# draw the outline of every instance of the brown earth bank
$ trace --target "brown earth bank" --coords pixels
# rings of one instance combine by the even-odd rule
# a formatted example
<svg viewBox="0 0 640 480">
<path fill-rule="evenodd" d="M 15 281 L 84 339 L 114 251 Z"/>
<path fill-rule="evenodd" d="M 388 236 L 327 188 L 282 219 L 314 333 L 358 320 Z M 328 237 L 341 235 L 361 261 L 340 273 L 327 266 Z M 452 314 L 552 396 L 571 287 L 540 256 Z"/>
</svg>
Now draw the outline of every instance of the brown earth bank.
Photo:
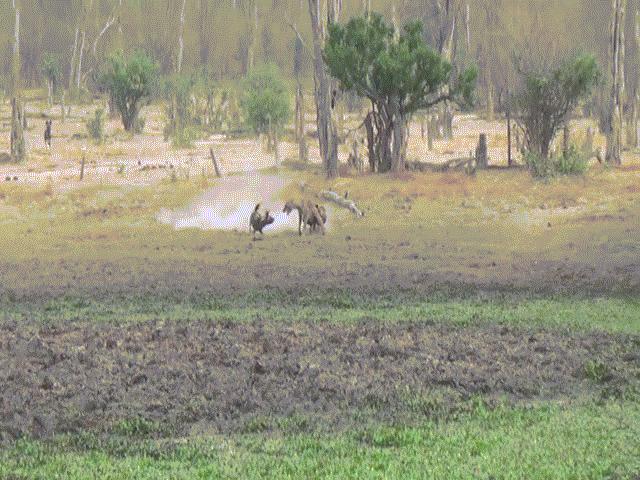
<svg viewBox="0 0 640 480">
<path fill-rule="evenodd" d="M 488 260 L 481 264 L 452 262 L 448 268 L 432 267 L 429 259 L 418 254 L 408 254 L 406 259 L 393 258 L 389 262 L 375 263 L 350 262 L 327 254 L 301 264 L 283 263 L 272 257 L 242 258 L 247 252 L 237 250 L 214 260 L 154 260 L 137 258 L 103 261 L 61 259 L 57 262 L 35 260 L 16 263 L 0 263 L 0 305 L 6 306 L 12 302 L 36 304 L 63 297 L 91 299 L 95 301 L 140 298 L 182 301 L 186 299 L 203 300 L 221 300 L 247 296 L 259 291 L 266 302 L 271 294 L 276 301 L 296 300 L 301 296 L 322 298 L 322 292 L 337 291 L 346 292 L 355 297 L 369 297 L 373 300 L 383 297 L 403 297 L 420 299 L 439 294 L 456 297 L 486 293 L 596 296 L 605 295 L 640 296 L 640 263 L 626 262 L 587 262 L 520 258 L 510 262 Z"/>
<path fill-rule="evenodd" d="M 542 400 L 567 400 L 624 394 L 630 388 L 637 391 L 640 375 L 640 337 L 599 333 L 577 334 L 498 327 L 463 328 L 423 324 L 383 325 L 366 322 L 348 326 L 313 323 L 281 325 L 272 322 L 236 323 L 194 321 L 187 324 L 150 322 L 126 326 L 72 322 L 46 326 L 5 321 L 0 326 L 0 440 L 7 442 L 24 435 L 45 438 L 59 433 L 89 430 L 107 431 L 124 418 L 157 421 L 173 435 L 187 435 L 200 432 L 240 432 L 258 418 L 298 415 L 319 419 L 332 426 L 348 425 L 357 413 L 369 409 L 383 420 L 414 419 L 453 410 L 473 396 L 522 404 Z"/>
</svg>

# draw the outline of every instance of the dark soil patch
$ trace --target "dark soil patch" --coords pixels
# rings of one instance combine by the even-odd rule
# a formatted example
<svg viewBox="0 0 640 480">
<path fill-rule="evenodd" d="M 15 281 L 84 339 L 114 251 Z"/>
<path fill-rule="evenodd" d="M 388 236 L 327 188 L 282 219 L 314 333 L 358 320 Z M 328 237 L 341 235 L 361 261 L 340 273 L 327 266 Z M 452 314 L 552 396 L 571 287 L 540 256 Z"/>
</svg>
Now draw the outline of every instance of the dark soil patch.
<svg viewBox="0 0 640 480">
<path fill-rule="evenodd" d="M 567 334 L 541 331 L 529 332 L 501 327 L 467 328 L 421 325 L 380 326 L 369 322 L 347 327 L 325 324 L 278 325 L 263 323 L 248 324 L 196 322 L 185 324 L 153 322 L 122 327 L 74 323 L 54 326 L 0 324 L 0 440 L 8 441 L 23 435 L 47 437 L 60 432 L 109 429 L 121 419 L 140 418 L 159 422 L 174 434 L 188 434 L 201 425 L 218 432 L 240 431 L 256 417 L 298 414 L 321 417 L 333 424 L 342 424 L 363 408 L 377 408 L 380 416 L 394 418 L 407 412 L 407 392 L 438 392 L 445 407 L 475 395 L 518 402 L 542 399 L 563 399 L 595 394 L 605 388 L 639 380 L 638 338 L 600 334 Z M 606 365 L 607 376 L 597 381 L 585 373 L 585 365 Z"/>
</svg>

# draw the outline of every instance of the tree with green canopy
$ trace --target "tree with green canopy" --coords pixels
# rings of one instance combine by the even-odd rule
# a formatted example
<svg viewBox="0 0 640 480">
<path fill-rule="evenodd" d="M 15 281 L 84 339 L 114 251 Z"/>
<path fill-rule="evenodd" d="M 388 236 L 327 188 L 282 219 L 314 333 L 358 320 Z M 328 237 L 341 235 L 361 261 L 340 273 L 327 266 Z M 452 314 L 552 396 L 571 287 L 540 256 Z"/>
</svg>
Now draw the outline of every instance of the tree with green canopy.
<svg viewBox="0 0 640 480">
<path fill-rule="evenodd" d="M 290 96 L 278 67 L 272 64 L 267 64 L 255 68 L 244 81 L 244 94 L 241 103 L 247 123 L 257 134 L 267 134 L 270 148 L 276 148 L 277 134 L 284 126 L 290 117 Z"/>
<path fill-rule="evenodd" d="M 525 134 L 526 150 L 543 160 L 549 159 L 551 145 L 557 132 L 564 127 L 572 112 L 582 100 L 586 99 L 600 80 L 601 76 L 594 56 L 589 54 L 580 54 L 568 60 L 562 61 L 559 66 L 539 67 L 529 70 L 519 67 L 521 86 L 515 97 L 515 102 L 518 112 L 518 121 Z"/>
<path fill-rule="evenodd" d="M 149 56 L 142 52 L 137 52 L 127 58 L 120 51 L 110 56 L 106 71 L 102 77 L 102 83 L 109 92 L 113 101 L 121 116 L 125 131 L 133 131 L 141 108 L 145 101 L 149 100 L 152 91 L 152 87 L 157 77 L 158 66 Z"/>
<path fill-rule="evenodd" d="M 334 24 L 329 27 L 329 35 L 324 50 L 324 59 L 331 75 L 339 80 L 341 89 L 355 92 L 358 96 L 366 98 L 371 102 L 372 109 L 366 122 L 368 132 L 370 165 L 380 172 L 394 171 L 398 172 L 404 169 L 408 122 L 417 110 L 427 109 L 445 101 L 453 101 L 471 103 L 477 75 L 475 68 L 466 69 L 452 82 L 452 66 L 424 42 L 423 24 L 419 21 L 409 22 L 399 33 L 376 12 L 366 16 L 352 18 L 346 25 Z M 449 89 L 442 88 L 449 85 Z"/>
<path fill-rule="evenodd" d="M 53 102 L 53 94 L 54 94 L 61 77 L 61 68 L 59 59 L 57 56 L 50 53 L 45 53 L 43 56 L 41 66 L 41 71 L 47 82 L 48 98 L 48 103 L 50 107 Z"/>
</svg>

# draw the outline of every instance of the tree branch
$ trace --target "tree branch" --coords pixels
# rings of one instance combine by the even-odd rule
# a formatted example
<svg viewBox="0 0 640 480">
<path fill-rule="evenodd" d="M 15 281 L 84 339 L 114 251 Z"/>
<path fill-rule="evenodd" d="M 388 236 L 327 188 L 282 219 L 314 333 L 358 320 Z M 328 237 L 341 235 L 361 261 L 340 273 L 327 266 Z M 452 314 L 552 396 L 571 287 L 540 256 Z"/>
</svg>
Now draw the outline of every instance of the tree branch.
<svg viewBox="0 0 640 480">
<path fill-rule="evenodd" d="M 293 31 L 302 45 L 305 50 L 310 57 L 315 61 L 315 57 L 314 53 L 310 50 L 299 31 L 298 31 L 297 27 L 295 23 L 291 22 L 287 15 L 285 13 L 285 21 L 287 24 Z"/>
</svg>

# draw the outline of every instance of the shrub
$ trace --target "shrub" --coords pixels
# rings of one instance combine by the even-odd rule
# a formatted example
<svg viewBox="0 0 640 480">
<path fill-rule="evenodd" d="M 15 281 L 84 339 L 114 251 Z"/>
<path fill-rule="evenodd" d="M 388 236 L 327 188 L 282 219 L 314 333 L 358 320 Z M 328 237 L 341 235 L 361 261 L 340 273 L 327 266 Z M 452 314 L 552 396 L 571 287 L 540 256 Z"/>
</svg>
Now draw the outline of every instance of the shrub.
<svg viewBox="0 0 640 480">
<path fill-rule="evenodd" d="M 547 178 L 559 175 L 580 175 L 585 173 L 588 168 L 588 156 L 581 152 L 572 144 L 566 153 L 562 152 L 559 156 L 549 157 L 545 157 L 530 151 L 526 152 L 524 158 L 527 166 L 534 177 Z"/>
<path fill-rule="evenodd" d="M 109 92 L 121 116 L 124 128 L 128 132 L 135 131 L 136 121 L 142 105 L 149 100 L 152 93 L 158 67 L 150 57 L 143 53 L 138 52 L 127 58 L 119 51 L 110 57 L 106 71 L 102 76 L 101 83 Z"/>
<path fill-rule="evenodd" d="M 279 70 L 275 65 L 267 64 L 255 69 L 244 82 L 244 94 L 241 104 L 248 125 L 258 134 L 265 133 L 269 138 L 269 144 L 272 145 L 275 138 L 287 122 L 290 116 L 290 99 L 285 82 Z"/>
<path fill-rule="evenodd" d="M 533 177 L 547 178 L 554 175 L 553 160 L 554 159 L 542 156 L 530 151 L 526 151 L 524 157 L 525 162 Z"/>
<path fill-rule="evenodd" d="M 133 128 L 133 130 L 135 134 L 139 134 L 143 132 L 146 123 L 146 119 L 142 116 L 138 116 L 134 121 Z"/>
<path fill-rule="evenodd" d="M 588 160 L 587 156 L 580 152 L 576 146 L 571 145 L 566 153 L 563 152 L 558 158 L 555 163 L 555 171 L 560 174 L 569 175 L 584 174 L 588 168 Z"/>
<path fill-rule="evenodd" d="M 173 132 L 172 139 L 172 145 L 176 148 L 188 148 L 192 147 L 194 141 L 199 138 L 199 131 L 196 127 L 188 126 L 179 129 Z"/>
<path fill-rule="evenodd" d="M 90 119 L 86 122 L 86 126 L 88 133 L 91 138 L 97 142 L 102 142 L 104 139 L 104 109 L 97 109 L 95 112 L 94 118 Z"/>
</svg>

